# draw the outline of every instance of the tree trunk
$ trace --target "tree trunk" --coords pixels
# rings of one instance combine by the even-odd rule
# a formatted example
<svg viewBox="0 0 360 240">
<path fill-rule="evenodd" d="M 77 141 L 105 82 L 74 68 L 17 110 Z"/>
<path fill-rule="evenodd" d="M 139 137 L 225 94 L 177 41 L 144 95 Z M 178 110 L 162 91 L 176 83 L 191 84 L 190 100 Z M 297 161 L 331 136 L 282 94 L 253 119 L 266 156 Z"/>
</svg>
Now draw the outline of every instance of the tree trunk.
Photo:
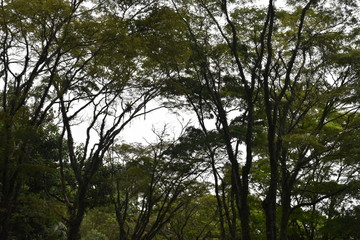
<svg viewBox="0 0 360 240">
<path fill-rule="evenodd" d="M 269 240 L 276 240 L 276 206 L 274 207 L 273 201 L 274 203 L 273 197 L 268 194 L 268 195 L 264 201 L 263 202 L 263 206 L 265 214 L 266 220 L 266 239 Z"/>
<path fill-rule="evenodd" d="M 120 230 L 119 235 L 119 240 L 128 240 L 127 234 L 124 227 L 125 225 L 124 216 L 125 215 L 121 214 L 121 210 L 119 209 L 119 205 L 117 205 L 115 204 L 116 217 L 119 229 Z"/>
<path fill-rule="evenodd" d="M 215 162 L 214 156 L 215 155 L 211 154 L 211 163 L 212 169 L 215 185 L 215 194 L 218 206 L 219 217 L 220 223 L 221 236 L 221 240 L 225 240 L 225 225 L 223 213 L 223 207 L 221 202 L 221 198 L 219 192 L 219 184 Z M 211 151 L 210 149 L 209 151 Z"/>
<path fill-rule="evenodd" d="M 266 232 L 267 240 L 277 240 L 276 227 L 276 199 L 278 179 L 278 160 L 276 152 L 275 137 L 275 127 L 270 125 L 268 135 L 269 146 L 270 168 L 270 183 L 268 193 L 263 203 L 263 207 L 265 212 L 266 220 Z"/>
<path fill-rule="evenodd" d="M 69 222 L 68 235 L 68 240 L 80 240 L 81 238 L 80 234 L 80 230 L 81 220 L 77 219 L 73 219 L 75 220 Z"/>
<path fill-rule="evenodd" d="M 1 209 L 2 213 L 1 220 L 0 239 L 7 240 L 9 236 L 9 214 L 7 210 L 5 209 Z"/>
<path fill-rule="evenodd" d="M 282 201 L 282 212 L 281 217 L 280 236 L 280 240 L 286 240 L 287 238 L 288 223 L 289 221 L 291 208 L 290 201 L 290 191 L 289 186 L 284 186 L 282 190 L 285 192 L 283 192 Z"/>
<path fill-rule="evenodd" d="M 10 230 L 10 220 L 12 207 L 9 199 L 10 195 L 6 194 L 7 191 L 4 191 L 4 188 L 7 186 L 3 186 L 2 196 L 2 200 L 0 204 L 0 212 L 1 210 L 0 219 L 0 239 L 5 240 L 7 240 L 9 236 Z"/>
<path fill-rule="evenodd" d="M 80 204 L 79 207 L 75 216 L 71 216 L 69 221 L 68 226 L 67 240 L 79 240 L 81 239 L 80 230 L 81 225 L 84 215 L 85 211 L 85 207 L 83 202 L 80 207 Z"/>
<path fill-rule="evenodd" d="M 282 210 L 281 217 L 280 236 L 280 240 L 285 240 L 289 237 L 287 236 L 288 232 L 288 228 L 291 211 L 291 199 L 293 187 L 296 180 L 297 175 L 300 168 L 296 167 L 292 173 L 291 175 L 288 171 L 288 169 L 286 159 L 287 150 L 283 149 L 283 152 L 281 160 L 282 184 L 282 194 L 281 198 Z"/>
<path fill-rule="evenodd" d="M 68 240 L 79 240 L 81 239 L 80 230 L 81 224 L 85 213 L 86 207 L 85 199 L 86 197 L 87 188 L 87 184 L 83 183 L 78 185 L 79 186 L 76 202 L 70 211 L 70 216 L 68 224 L 67 239 Z"/>
<path fill-rule="evenodd" d="M 229 128 L 227 121 L 226 113 L 220 104 L 218 106 L 219 113 L 219 117 L 222 124 L 224 136 L 224 140 L 226 145 L 226 148 L 231 165 L 232 171 L 231 170 L 232 176 L 232 187 L 235 194 L 236 201 L 237 207 L 239 213 L 242 229 L 242 240 L 249 240 L 251 239 L 250 235 L 249 214 L 250 213 L 249 208 L 247 201 L 248 195 L 248 182 L 249 181 L 245 180 L 246 185 L 243 187 L 240 173 L 240 169 L 239 164 L 234 153 L 233 148 L 231 144 L 231 140 Z"/>
<path fill-rule="evenodd" d="M 250 210 L 248 202 L 249 190 L 249 176 L 252 164 L 253 156 L 252 150 L 253 132 L 253 115 L 254 109 L 252 97 L 254 91 L 250 90 L 252 91 L 248 93 L 247 99 L 248 109 L 247 123 L 246 144 L 246 162 L 242 170 L 242 193 L 241 204 L 242 208 L 241 215 L 242 239 L 251 240 L 250 219 Z"/>
<path fill-rule="evenodd" d="M 124 228 L 124 223 L 119 223 L 120 232 L 119 235 L 119 240 L 128 240 L 128 238 L 126 232 Z"/>
<path fill-rule="evenodd" d="M 4 128 L 6 133 L 2 135 L 2 140 L 5 144 L 3 152 L 3 156 L 1 158 L 1 163 L 2 161 L 1 167 L 2 175 L 1 188 L 0 216 L 0 239 L 7 240 L 9 236 L 10 220 L 12 213 L 11 198 L 14 187 L 11 183 L 9 176 L 10 176 L 10 166 L 11 145 L 12 138 L 11 129 L 12 127 L 10 123 L 6 122 Z"/>
</svg>

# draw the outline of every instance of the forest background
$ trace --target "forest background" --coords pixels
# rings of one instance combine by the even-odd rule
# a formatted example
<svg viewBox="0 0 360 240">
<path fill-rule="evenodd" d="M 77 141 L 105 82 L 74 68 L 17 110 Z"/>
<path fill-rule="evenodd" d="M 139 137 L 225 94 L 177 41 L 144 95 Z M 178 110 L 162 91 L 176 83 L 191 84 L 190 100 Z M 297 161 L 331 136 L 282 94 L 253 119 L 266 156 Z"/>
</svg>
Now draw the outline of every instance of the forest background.
<svg viewBox="0 0 360 240">
<path fill-rule="evenodd" d="M 210 0 L 1 0 L 0 23 L 0 239 L 58 239 L 183 240 L 206 239 L 236 240 L 263 239 L 273 240 L 320 239 L 360 239 L 360 173 L 360 123 L 359 106 L 360 95 L 359 0 L 286 0 L 282 1 Z M 134 130 L 134 134 L 150 140 L 139 143 L 127 141 L 130 124 L 150 121 L 151 116 L 164 112 L 164 108 L 178 115 L 194 116 L 191 122 L 180 122 L 172 127 L 156 125 L 151 136 Z"/>
</svg>

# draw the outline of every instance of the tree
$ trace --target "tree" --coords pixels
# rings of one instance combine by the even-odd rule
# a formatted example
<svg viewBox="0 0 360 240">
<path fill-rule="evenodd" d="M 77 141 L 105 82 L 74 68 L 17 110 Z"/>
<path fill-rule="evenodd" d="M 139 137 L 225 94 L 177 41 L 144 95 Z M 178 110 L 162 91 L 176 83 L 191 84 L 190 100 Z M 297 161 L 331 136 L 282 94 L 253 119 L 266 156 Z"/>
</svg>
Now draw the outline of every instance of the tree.
<svg viewBox="0 0 360 240">
<path fill-rule="evenodd" d="M 356 2 L 343 0 L 286 0 L 283 6 L 272 0 L 262 7 L 250 1 L 176 0 L 171 1 L 55 0 L 1 0 L 0 61 L 1 94 L 0 105 L 0 239 L 62 238 L 79 239 L 82 232 L 86 238 L 113 238 L 116 234 L 104 236 L 108 230 L 98 228 L 91 232 L 88 227 L 97 223 L 91 216 L 97 211 L 118 225 L 120 239 L 184 239 L 217 237 L 221 239 L 313 239 L 358 238 L 359 232 L 349 223 L 358 219 L 359 158 L 359 16 L 356 12 L 359 6 Z M 144 145 L 119 144 L 118 137 L 132 120 L 158 108 L 148 109 L 153 100 L 161 100 L 162 105 L 180 113 L 189 112 L 196 114 L 197 123 L 186 128 L 178 139 L 169 141 L 160 133 L 158 143 Z M 214 196 L 197 180 L 208 177 L 213 178 Z M 335 232 L 341 222 L 349 224 L 348 230 Z M 205 211 L 211 212 L 210 216 L 199 219 Z M 195 221 L 199 221 L 198 229 L 190 226 Z M 198 205 L 216 203 L 212 208 Z M 80 227 L 85 216 L 86 224 Z"/>
<path fill-rule="evenodd" d="M 193 44 L 194 56 L 190 61 L 193 65 L 189 66 L 187 73 L 175 80 L 179 94 L 186 97 L 187 103 L 193 107 L 201 125 L 207 117 L 215 116 L 215 126 L 223 135 L 223 140 L 227 147 L 227 153 L 233 173 L 233 188 L 237 195 L 237 206 L 242 225 L 243 239 L 250 239 L 248 193 L 249 185 L 248 180 L 254 156 L 254 141 L 257 137 L 255 126 L 255 122 L 262 123 L 267 134 L 265 157 L 270 163 L 270 176 L 263 205 L 266 218 L 267 239 L 276 239 L 278 234 L 276 217 L 277 213 L 277 196 L 281 193 L 282 219 L 280 226 L 280 239 L 286 239 L 293 186 L 300 170 L 314 159 L 305 157 L 314 148 L 310 144 L 300 149 L 303 160 L 290 157 L 295 150 L 284 146 L 286 137 L 297 133 L 308 116 L 314 117 L 313 111 L 321 113 L 315 117 L 317 124 L 312 130 L 308 129 L 304 134 L 317 137 L 323 126 L 333 121 L 330 115 L 335 111 L 342 115 L 349 117 L 357 111 L 357 107 L 352 100 L 356 94 L 345 100 L 332 95 L 353 87 L 357 74 L 351 65 L 336 67 L 331 60 L 335 56 L 344 52 L 351 52 L 358 42 L 354 36 L 357 28 L 351 28 L 352 23 L 359 21 L 352 14 L 357 4 L 339 1 L 342 8 L 333 9 L 320 1 L 300 1 L 287 11 L 278 9 L 273 2 L 269 1 L 268 10 L 234 5 L 227 2 L 197 1 L 194 5 L 184 1 L 174 1 L 175 8 L 189 28 L 189 39 Z M 229 111 L 238 113 L 238 119 L 243 121 L 246 131 L 237 133 L 244 136 L 231 135 Z M 245 144 L 247 153 L 240 177 L 239 161 L 233 148 L 241 142 Z M 326 94 L 329 99 L 312 95 L 316 92 Z M 220 47 L 224 49 L 221 54 L 215 54 Z M 195 17 L 194 9 L 202 15 Z M 226 86 L 231 86 L 230 92 Z M 237 104 L 232 110 L 232 104 Z M 320 153 L 317 157 L 323 158 Z M 348 45 L 343 40 L 347 39 Z"/>
<path fill-rule="evenodd" d="M 24 179 L 21 175 L 25 167 L 33 161 L 29 158 L 36 151 L 32 138 L 47 122 L 51 122 L 55 116 L 53 107 L 60 97 L 53 85 L 58 81 L 59 72 L 77 71 L 85 66 L 87 62 L 80 64 L 68 58 L 70 53 L 79 47 L 92 45 L 90 43 L 76 37 L 76 33 L 70 30 L 76 20 L 88 15 L 80 6 L 81 2 L 74 1 L 70 2 L 57 0 L 41 1 L 30 1 L 15 0 L 13 1 L 1 1 L 1 67 L 0 74 L 2 82 L 1 87 L 1 130 L 2 134 L 1 139 L 2 144 L 1 153 L 1 195 L 0 206 L 1 210 L 0 225 L 0 235 L 2 239 L 7 239 L 13 232 L 13 218 L 18 206 L 18 199 L 20 190 L 24 185 Z M 35 166 L 32 171 L 37 171 Z"/>
<path fill-rule="evenodd" d="M 45 122 L 56 116 L 61 116 L 62 131 L 59 142 L 59 169 L 63 187 L 61 196 L 56 198 L 67 205 L 69 212 L 69 239 L 78 238 L 78 232 L 82 217 L 86 208 L 85 200 L 90 181 L 101 164 L 103 156 L 118 134 L 131 119 L 138 116 L 147 103 L 156 96 L 157 89 L 155 80 L 159 75 L 154 71 L 134 71 L 133 68 L 142 68 L 141 64 L 133 65 L 144 52 L 137 44 L 137 37 L 128 32 L 129 21 L 100 11 L 102 5 L 85 5 L 85 1 L 41 1 L 31 2 L 16 0 L 12 1 L 2 1 L 2 64 L 3 89 L 2 94 L 3 131 L 4 151 L 2 162 L 2 186 L 1 209 L 5 213 L 1 215 L 2 235 L 5 240 L 11 232 L 11 217 L 17 205 L 18 191 L 23 184 L 18 174 L 32 149 L 31 138 L 16 139 L 14 127 L 19 123 L 21 129 L 29 129 L 29 136 Z M 73 137 L 73 124 L 87 108 L 89 123 L 85 132 L 86 140 L 82 146 L 77 145 Z M 70 167 L 77 182 L 78 190 L 74 190 L 75 196 L 68 198 L 64 171 L 67 156 L 70 160 Z M 98 130 L 98 144 L 91 145 L 94 138 Z M 14 155 L 19 149 L 24 152 L 12 160 Z M 116 104 L 121 105 L 121 109 L 116 109 Z M 109 121 L 113 121 L 113 126 L 109 127 Z M 24 56 L 18 53 L 24 49 Z M 141 76 L 146 73 L 147 79 Z M 55 106 L 60 108 L 55 111 Z M 65 135 L 66 141 L 62 140 Z"/>
<path fill-rule="evenodd" d="M 74 195 L 70 197 L 64 186 L 63 199 L 69 210 L 68 224 L 69 228 L 68 239 L 78 239 L 80 225 L 87 207 L 87 196 L 92 179 L 102 164 L 105 155 L 116 139 L 119 134 L 131 120 L 155 109 L 144 110 L 147 103 L 157 96 L 158 88 L 155 79 L 156 74 L 148 73 L 148 77 L 144 77 L 145 72 L 138 70 L 142 66 L 133 64 L 141 58 L 136 52 L 138 48 L 126 48 L 132 43 L 136 43 L 136 37 L 130 37 L 126 31 L 127 26 L 124 21 L 105 16 L 100 19 L 108 27 L 102 32 L 103 25 L 96 24 L 93 30 L 99 34 L 95 39 L 99 44 L 98 53 L 89 63 L 89 68 L 71 74 L 63 74 L 61 84 L 55 87 L 59 93 L 63 93 L 63 84 L 67 85 L 77 78 L 80 82 L 70 91 L 65 92 L 60 98 L 60 109 L 63 126 L 63 134 L 66 134 L 69 162 L 77 184 Z M 74 128 L 73 124 L 83 113 L 87 120 L 85 134 L 85 142 L 81 145 L 77 145 L 74 139 Z M 61 154 L 59 157 L 62 171 L 65 160 Z M 66 185 L 66 180 L 62 174 L 62 184 Z"/>
<path fill-rule="evenodd" d="M 189 153 L 190 149 L 183 146 L 180 137 L 180 142 L 174 141 L 172 144 L 165 141 L 164 131 L 158 135 L 159 138 L 158 143 L 145 147 L 140 145 L 136 146 L 132 146 L 127 144 L 119 145 L 113 148 L 113 152 L 110 158 L 112 176 L 114 187 L 114 197 L 113 201 L 115 206 L 116 215 L 120 230 L 120 239 L 124 240 L 129 239 L 153 239 L 175 216 L 182 209 L 192 201 L 192 198 L 202 193 L 206 187 L 205 184 L 198 183 L 196 179 L 206 170 L 206 164 L 203 163 L 203 159 Z"/>
<path fill-rule="evenodd" d="M 163 230 L 161 235 L 165 236 L 165 239 L 187 240 L 194 239 L 200 239 L 213 238 L 218 239 L 220 236 L 218 229 L 217 209 L 216 198 L 213 196 L 208 194 L 204 194 L 197 197 L 192 195 L 192 201 L 182 207 L 180 211 L 171 219 L 167 227 Z"/>
</svg>

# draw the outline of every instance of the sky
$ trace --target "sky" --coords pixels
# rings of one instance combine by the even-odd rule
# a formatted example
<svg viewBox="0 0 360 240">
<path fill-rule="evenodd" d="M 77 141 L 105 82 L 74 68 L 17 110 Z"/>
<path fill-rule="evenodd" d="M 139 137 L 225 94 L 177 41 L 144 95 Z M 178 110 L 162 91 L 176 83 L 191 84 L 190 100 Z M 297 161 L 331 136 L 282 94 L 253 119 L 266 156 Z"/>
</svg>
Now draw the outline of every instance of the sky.
<svg viewBox="0 0 360 240">
<path fill-rule="evenodd" d="M 189 112 L 185 113 L 183 111 L 175 113 L 169 110 L 164 108 L 165 109 L 160 109 L 137 118 L 132 120 L 118 136 L 118 142 L 125 142 L 129 143 L 136 142 L 145 144 L 148 142 L 152 142 L 156 141 L 156 134 L 154 134 L 154 131 L 161 131 L 166 126 L 169 138 L 177 138 L 181 132 L 184 125 L 188 124 L 193 125 L 197 127 L 199 126 L 195 115 Z M 85 130 L 81 127 L 76 131 L 75 138 L 75 142 L 84 142 L 85 134 L 84 136 Z M 269 0 L 253 0 L 253 3 L 258 5 L 262 7 L 267 7 Z M 275 0 L 275 5 L 278 7 L 284 6 L 284 2 L 287 0 Z M 209 125 L 210 128 L 213 128 L 214 126 Z M 156 106 L 156 103 L 153 104 Z"/>
<path fill-rule="evenodd" d="M 138 143 L 154 142 L 156 139 L 156 135 L 153 131 L 162 131 L 166 127 L 167 131 L 171 138 L 176 138 L 180 133 L 181 126 L 187 124 L 190 120 L 192 123 L 196 123 L 194 116 L 189 113 L 181 113 L 176 114 L 166 109 L 159 109 L 155 111 L 145 115 L 146 116 L 141 116 L 135 119 L 126 126 L 123 132 L 119 134 L 118 140 L 126 142 L 140 142 Z"/>
<path fill-rule="evenodd" d="M 153 131 L 160 131 L 166 126 L 168 133 L 172 137 L 176 138 L 180 133 L 183 125 L 188 124 L 194 125 L 198 127 L 197 119 L 196 119 L 195 115 L 188 113 L 190 112 L 184 113 L 185 112 L 180 113 L 180 111 L 176 114 L 167 109 L 160 109 L 143 116 L 139 117 L 135 119 L 129 124 L 125 127 L 124 131 L 119 134 L 118 140 L 123 141 L 128 143 L 135 142 L 143 143 L 156 141 L 156 136 Z M 258 5 L 264 7 L 268 5 L 269 0 L 254 0 L 253 2 Z M 279 7 L 284 5 L 285 0 L 275 0 L 275 4 Z"/>
</svg>

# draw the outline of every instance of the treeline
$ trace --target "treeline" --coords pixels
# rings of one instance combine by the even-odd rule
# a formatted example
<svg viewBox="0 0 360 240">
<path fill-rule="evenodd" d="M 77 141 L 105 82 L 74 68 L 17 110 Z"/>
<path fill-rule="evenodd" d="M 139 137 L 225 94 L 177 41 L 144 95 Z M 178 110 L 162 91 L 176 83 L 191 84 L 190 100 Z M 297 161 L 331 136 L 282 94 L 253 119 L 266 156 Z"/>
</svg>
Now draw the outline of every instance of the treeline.
<svg viewBox="0 0 360 240">
<path fill-rule="evenodd" d="M 359 112 L 360 88 L 359 7 L 355 1 L 335 0 L 286 0 L 283 4 L 270 0 L 264 6 L 252 1 L 202 0 L 176 0 L 170 1 L 148 0 L 1 0 L 0 15 L 0 239 L 58 239 L 183 240 L 206 239 L 237 240 L 262 239 L 273 240 L 303 240 L 360 239 L 360 199 L 360 116 Z M 165 128 L 155 132 L 157 141 L 146 144 L 123 142 L 118 140 L 126 126 L 134 119 L 155 112 L 159 108 L 170 108 L 173 112 L 195 114 L 194 124 L 184 125 L 176 138 Z"/>
</svg>

